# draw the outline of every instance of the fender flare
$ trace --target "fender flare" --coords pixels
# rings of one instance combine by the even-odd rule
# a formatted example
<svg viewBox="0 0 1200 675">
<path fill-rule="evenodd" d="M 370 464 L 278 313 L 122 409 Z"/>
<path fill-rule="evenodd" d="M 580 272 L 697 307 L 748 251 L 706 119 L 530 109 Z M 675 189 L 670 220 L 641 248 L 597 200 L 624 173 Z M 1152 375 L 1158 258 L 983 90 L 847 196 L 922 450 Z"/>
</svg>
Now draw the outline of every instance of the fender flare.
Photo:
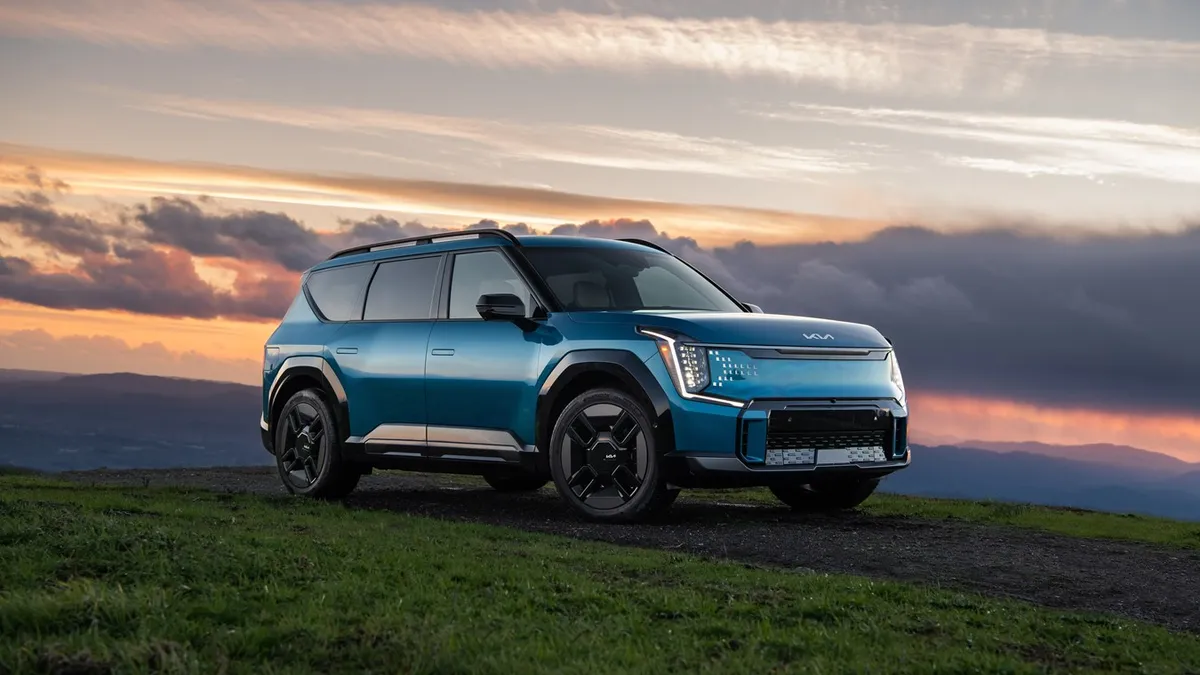
<svg viewBox="0 0 1200 675">
<path fill-rule="evenodd" d="M 349 421 L 348 400 L 345 389 L 336 373 L 326 359 L 320 356 L 292 356 L 285 359 L 276 373 L 268 392 L 267 413 L 266 419 L 267 425 L 265 438 L 274 439 L 274 423 L 280 410 L 287 401 L 279 399 L 278 393 L 285 389 L 286 384 L 297 377 L 304 376 L 315 379 L 330 402 L 340 431 L 341 441 L 349 437 Z"/>
<path fill-rule="evenodd" d="M 616 377 L 632 392 L 640 392 L 650 405 L 657 440 L 661 443 L 673 441 L 674 431 L 671 420 L 670 403 L 664 390 L 643 360 L 630 351 L 614 349 L 585 349 L 568 353 L 561 358 L 543 382 L 539 390 L 536 411 L 535 444 L 544 449 L 554 422 L 549 417 L 563 391 L 580 376 L 598 372 Z M 549 452 L 540 452 L 539 456 L 546 457 Z"/>
</svg>

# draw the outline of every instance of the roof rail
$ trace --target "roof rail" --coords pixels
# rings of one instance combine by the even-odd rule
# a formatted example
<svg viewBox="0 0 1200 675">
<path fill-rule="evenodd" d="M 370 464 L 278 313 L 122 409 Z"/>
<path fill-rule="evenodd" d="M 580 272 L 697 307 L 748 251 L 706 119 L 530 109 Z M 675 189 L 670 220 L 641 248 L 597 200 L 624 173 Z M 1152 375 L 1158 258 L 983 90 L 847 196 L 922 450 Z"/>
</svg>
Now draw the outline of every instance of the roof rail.
<svg viewBox="0 0 1200 675">
<path fill-rule="evenodd" d="M 659 245 L 646 240 L 634 238 L 622 238 L 617 240 L 620 241 L 637 244 L 649 247 L 664 253 L 671 254 L 668 250 Z"/>
<path fill-rule="evenodd" d="M 509 231 L 493 228 L 479 228 L 424 235 L 380 242 L 347 248 L 333 253 L 326 261 L 350 255 L 406 246 L 411 246 L 434 243 L 433 241 L 474 238 L 481 238 L 485 236 L 493 236 L 508 240 L 514 245 L 521 246 L 519 239 Z"/>
</svg>

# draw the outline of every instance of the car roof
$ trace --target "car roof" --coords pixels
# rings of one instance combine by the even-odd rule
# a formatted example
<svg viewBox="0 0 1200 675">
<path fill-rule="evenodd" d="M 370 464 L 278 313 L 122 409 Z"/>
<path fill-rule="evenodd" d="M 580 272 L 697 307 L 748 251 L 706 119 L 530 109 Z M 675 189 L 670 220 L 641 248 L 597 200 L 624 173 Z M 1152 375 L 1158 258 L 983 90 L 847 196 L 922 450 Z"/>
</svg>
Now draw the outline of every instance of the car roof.
<svg viewBox="0 0 1200 675">
<path fill-rule="evenodd" d="M 523 234 L 512 237 L 486 236 L 481 232 L 479 237 L 438 240 L 375 250 L 365 246 L 361 252 L 356 250 L 338 254 L 312 267 L 310 271 L 357 263 L 454 251 L 503 246 L 513 246 L 515 240 L 520 247 L 539 248 L 549 247 L 622 249 L 635 250 L 654 250 L 655 246 L 637 241 L 625 241 L 617 239 L 570 235 Z M 468 230 L 461 232 L 463 236 L 475 234 Z M 381 242 L 378 246 L 386 246 L 387 242 Z"/>
</svg>

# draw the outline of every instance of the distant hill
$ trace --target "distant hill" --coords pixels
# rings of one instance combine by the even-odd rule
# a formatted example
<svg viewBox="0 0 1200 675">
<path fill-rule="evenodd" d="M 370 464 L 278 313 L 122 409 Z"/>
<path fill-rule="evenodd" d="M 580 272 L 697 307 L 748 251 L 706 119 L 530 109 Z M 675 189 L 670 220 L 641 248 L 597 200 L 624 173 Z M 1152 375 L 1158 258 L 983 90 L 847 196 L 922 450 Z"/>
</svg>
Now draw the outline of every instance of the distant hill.
<svg viewBox="0 0 1200 675">
<path fill-rule="evenodd" d="M 260 389 L 232 383 L 156 377 L 131 374 L 34 376 L 6 370 L 0 390 L 0 465 L 20 466 L 47 471 L 99 468 L 152 468 L 267 464 L 272 459 L 261 446 L 258 428 Z"/>
<path fill-rule="evenodd" d="M 913 446 L 913 459 L 910 467 L 885 479 L 881 489 L 888 492 L 921 496 L 1011 501 L 1160 516 L 1200 521 L 1200 474 L 1165 475 L 1159 469 L 1140 469 L 1073 460 L 1017 451 L 1001 452 L 953 446 Z"/>
<path fill-rule="evenodd" d="M 71 376 L 67 373 L 44 371 L 13 369 L 0 369 L 0 382 L 15 381 L 48 381 L 60 379 L 64 377 Z"/>
<path fill-rule="evenodd" d="M 232 383 L 146 376 L 124 373 L 101 375 L 71 375 L 0 371 L 0 449 L 0 467 L 7 465 L 46 471 L 78 470 L 96 468 L 150 468 L 267 465 L 273 460 L 261 447 L 258 428 L 260 389 Z M 1012 501 L 1147 514 L 1200 521 L 1200 467 L 1155 453 L 1119 446 L 1055 446 L 1035 443 L 984 444 L 1004 449 L 1000 451 L 955 445 L 915 446 L 912 466 L 885 479 L 882 490 L 904 494 Z"/>
<path fill-rule="evenodd" d="M 968 447 L 1001 452 L 1021 452 L 1085 462 L 1096 463 L 1141 470 L 1153 470 L 1176 474 L 1190 470 L 1200 471 L 1200 464 L 1189 463 L 1177 458 L 1160 453 L 1123 445 L 1105 444 L 1071 445 L 1058 445 L 1035 442 L 1007 442 L 968 440 L 949 444 L 961 447 Z"/>
</svg>

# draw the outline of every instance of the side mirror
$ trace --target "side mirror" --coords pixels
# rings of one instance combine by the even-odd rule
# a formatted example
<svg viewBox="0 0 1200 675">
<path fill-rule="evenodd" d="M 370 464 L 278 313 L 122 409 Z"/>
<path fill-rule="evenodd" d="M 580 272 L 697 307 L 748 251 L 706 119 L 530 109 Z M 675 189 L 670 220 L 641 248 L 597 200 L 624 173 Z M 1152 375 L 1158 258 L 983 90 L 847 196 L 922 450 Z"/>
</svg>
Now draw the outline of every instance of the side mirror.
<svg viewBox="0 0 1200 675">
<path fill-rule="evenodd" d="M 497 294 L 485 294 L 480 296 L 476 304 L 476 308 L 481 317 L 486 321 L 503 320 L 516 321 L 525 319 L 526 311 L 523 301 L 516 295 L 509 293 L 501 293 Z"/>
<path fill-rule="evenodd" d="M 761 307 L 755 304 L 749 303 L 742 303 L 748 308 L 749 308 L 752 313 L 757 313 L 761 314 L 765 312 Z"/>
</svg>

